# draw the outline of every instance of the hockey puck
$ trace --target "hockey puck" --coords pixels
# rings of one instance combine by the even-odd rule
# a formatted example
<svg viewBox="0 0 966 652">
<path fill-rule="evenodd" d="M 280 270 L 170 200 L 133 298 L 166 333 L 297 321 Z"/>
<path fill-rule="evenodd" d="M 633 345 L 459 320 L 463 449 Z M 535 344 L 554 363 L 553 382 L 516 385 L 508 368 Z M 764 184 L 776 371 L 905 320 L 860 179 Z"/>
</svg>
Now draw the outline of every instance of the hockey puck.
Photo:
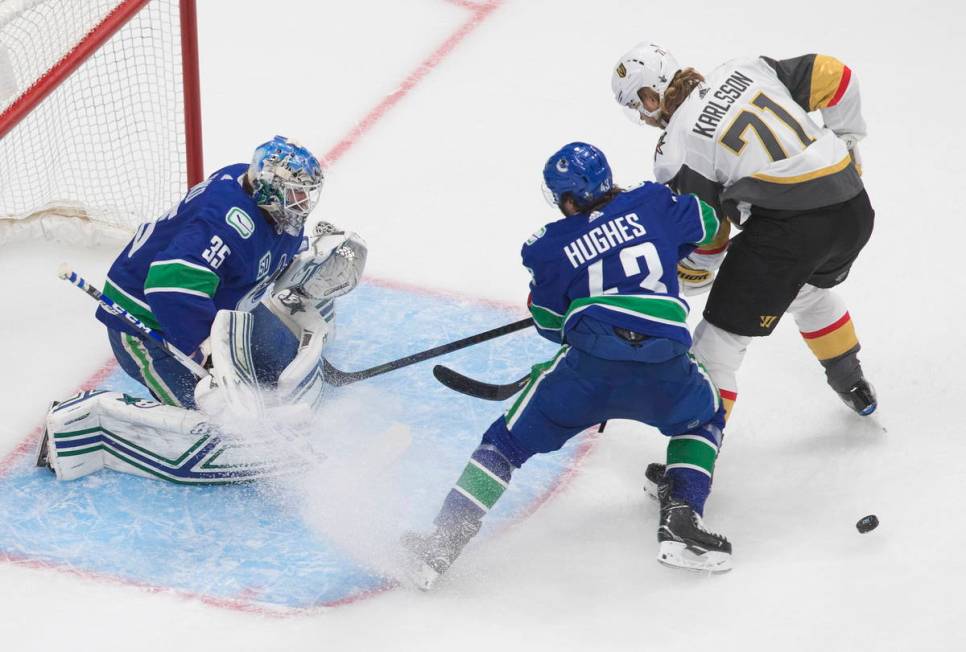
<svg viewBox="0 0 966 652">
<path fill-rule="evenodd" d="M 856 529 L 861 533 L 866 533 L 872 531 L 879 525 L 879 521 L 876 515 L 872 514 L 862 517 L 856 524 Z"/>
</svg>

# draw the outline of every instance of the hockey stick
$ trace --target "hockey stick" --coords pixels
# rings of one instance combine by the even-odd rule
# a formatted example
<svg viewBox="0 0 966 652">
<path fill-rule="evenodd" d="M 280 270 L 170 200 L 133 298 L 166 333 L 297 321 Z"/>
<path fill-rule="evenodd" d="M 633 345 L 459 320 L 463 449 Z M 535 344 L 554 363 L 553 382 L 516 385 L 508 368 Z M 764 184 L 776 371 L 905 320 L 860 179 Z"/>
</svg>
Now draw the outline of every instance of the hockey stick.
<svg viewBox="0 0 966 652">
<path fill-rule="evenodd" d="M 511 397 L 523 389 L 532 378 L 529 374 L 511 383 L 501 385 L 482 382 L 468 377 L 442 365 L 436 365 L 433 369 L 433 374 L 440 383 L 453 390 L 476 398 L 495 401 L 502 401 Z M 599 434 L 603 432 L 608 421 L 602 421 L 598 428 Z"/>
<path fill-rule="evenodd" d="M 512 323 L 414 354 L 370 368 L 352 372 L 341 371 L 332 366 L 328 361 L 324 359 L 324 375 L 326 382 L 334 386 L 342 386 L 389 372 L 407 366 L 414 364 L 514 332 L 527 328 L 533 325 L 532 317 Z"/>
<path fill-rule="evenodd" d="M 497 401 L 506 400 L 524 388 L 531 378 L 530 373 L 515 381 L 507 384 L 491 384 L 468 377 L 443 365 L 436 365 L 433 369 L 433 374 L 440 383 L 453 390 L 466 395 L 486 400 Z"/>
<path fill-rule="evenodd" d="M 149 327 L 104 295 L 95 287 L 89 284 L 87 280 L 77 274 L 64 262 L 58 269 L 58 277 L 62 278 L 83 291 L 98 302 L 105 311 L 123 319 L 143 336 L 150 338 L 160 345 L 164 350 L 200 379 L 210 375 L 203 367 L 171 344 L 164 340 L 160 334 Z"/>
</svg>

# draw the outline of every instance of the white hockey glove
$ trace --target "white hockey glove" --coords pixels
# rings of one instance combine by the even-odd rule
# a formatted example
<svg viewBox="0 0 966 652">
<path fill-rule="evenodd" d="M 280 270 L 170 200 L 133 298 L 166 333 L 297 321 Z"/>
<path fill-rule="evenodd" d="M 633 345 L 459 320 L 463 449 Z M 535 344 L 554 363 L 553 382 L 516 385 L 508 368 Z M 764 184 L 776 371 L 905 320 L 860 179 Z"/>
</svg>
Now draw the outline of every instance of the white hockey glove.
<svg viewBox="0 0 966 652">
<path fill-rule="evenodd" d="M 297 255 L 275 283 L 274 292 L 279 293 L 286 290 L 293 290 L 312 300 L 332 299 L 346 294 L 356 287 L 364 270 L 367 256 L 367 247 L 363 239 L 356 233 L 342 230 L 327 222 L 320 222 L 308 239 L 308 248 Z"/>
<path fill-rule="evenodd" d="M 709 254 L 704 254 L 693 252 L 678 262 L 677 271 L 681 292 L 685 296 L 693 296 L 709 291 L 714 280 L 716 271 L 723 261 L 726 251 L 722 249 L 719 253 Z"/>
</svg>

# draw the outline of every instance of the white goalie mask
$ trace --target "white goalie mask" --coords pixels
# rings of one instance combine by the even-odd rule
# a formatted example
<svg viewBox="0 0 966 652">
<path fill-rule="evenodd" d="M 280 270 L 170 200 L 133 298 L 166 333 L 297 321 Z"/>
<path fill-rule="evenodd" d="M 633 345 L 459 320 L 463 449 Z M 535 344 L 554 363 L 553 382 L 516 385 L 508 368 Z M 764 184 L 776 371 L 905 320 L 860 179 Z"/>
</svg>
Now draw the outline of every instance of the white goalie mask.
<svg viewBox="0 0 966 652">
<path fill-rule="evenodd" d="M 272 217 L 280 229 L 291 235 L 301 235 L 305 220 L 317 204 L 324 180 L 324 173 L 320 162 L 310 151 L 297 142 L 281 136 L 276 136 L 271 140 L 257 147 L 248 171 L 248 177 L 256 204 Z"/>
<path fill-rule="evenodd" d="M 667 88 L 675 75 L 681 68 L 676 59 L 668 51 L 657 45 L 649 42 L 642 42 L 623 55 L 614 67 L 611 83 L 615 99 L 621 106 L 633 113 L 628 115 L 639 125 L 644 117 L 660 123 L 662 108 L 652 111 L 646 110 L 638 94 L 641 88 L 652 88 L 658 95 L 662 106 Z"/>
</svg>

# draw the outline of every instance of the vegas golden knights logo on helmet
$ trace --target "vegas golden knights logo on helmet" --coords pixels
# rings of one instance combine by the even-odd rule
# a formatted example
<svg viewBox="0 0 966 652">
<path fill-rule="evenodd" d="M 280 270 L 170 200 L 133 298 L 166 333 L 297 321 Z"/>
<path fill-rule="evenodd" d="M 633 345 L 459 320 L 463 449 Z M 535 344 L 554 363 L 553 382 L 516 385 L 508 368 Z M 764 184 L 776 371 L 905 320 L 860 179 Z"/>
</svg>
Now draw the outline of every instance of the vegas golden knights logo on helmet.
<svg viewBox="0 0 966 652">
<path fill-rule="evenodd" d="M 627 73 L 626 69 L 623 63 L 620 63 L 616 70 L 617 75 L 621 78 L 625 78 Z"/>
<path fill-rule="evenodd" d="M 773 315 L 760 315 L 760 326 L 763 328 L 770 328 L 776 320 L 777 316 Z"/>
</svg>

